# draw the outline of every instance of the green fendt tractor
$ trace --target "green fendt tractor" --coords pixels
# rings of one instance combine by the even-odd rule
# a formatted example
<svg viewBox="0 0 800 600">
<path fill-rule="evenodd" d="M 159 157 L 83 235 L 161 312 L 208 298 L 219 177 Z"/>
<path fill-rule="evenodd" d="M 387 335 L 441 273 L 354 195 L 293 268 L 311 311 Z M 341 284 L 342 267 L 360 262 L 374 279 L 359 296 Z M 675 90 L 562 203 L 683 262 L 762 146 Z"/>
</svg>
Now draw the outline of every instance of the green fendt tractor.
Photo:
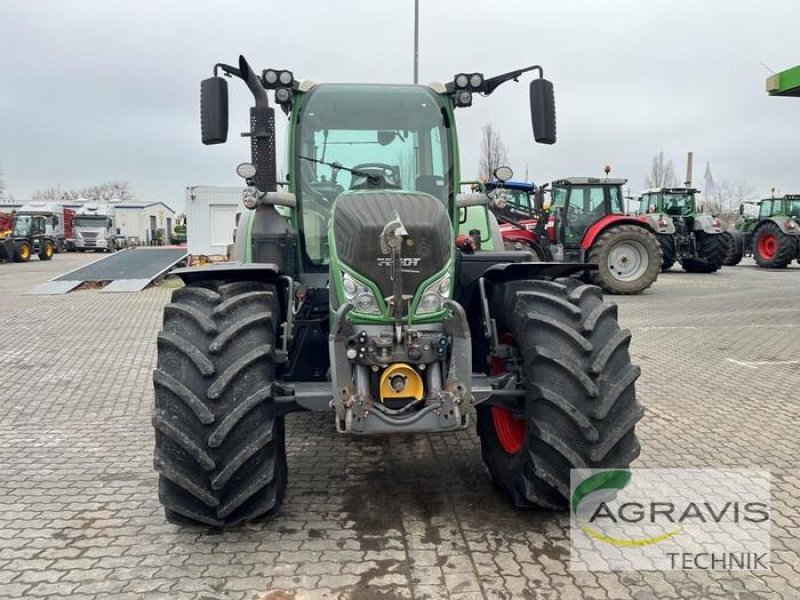
<svg viewBox="0 0 800 600">
<path fill-rule="evenodd" d="M 629 360 L 630 333 L 618 327 L 616 306 L 604 304 L 600 289 L 565 276 L 591 266 L 528 262 L 530 253 L 486 250 L 464 253 L 454 245 L 459 222 L 472 227 L 465 211 L 486 213 L 487 194 L 458 194 L 460 180 L 454 109 L 469 107 L 475 94 L 489 95 L 500 85 L 535 70 L 540 76 L 529 85 L 534 136 L 539 143 L 555 143 L 554 90 L 538 65 L 486 79 L 479 73 L 457 74 L 449 84 L 413 85 L 321 84 L 296 80 L 290 71 L 267 69 L 257 76 L 242 56 L 237 67 L 221 64 L 214 69 L 245 81 L 256 101 L 250 113 L 252 160 L 236 169 L 247 181 L 232 263 L 177 271 L 185 283 L 165 308 L 154 379 L 155 467 L 160 475 L 160 499 L 170 520 L 228 527 L 273 512 L 281 503 L 287 483 L 285 415 L 295 410 L 329 411 L 338 432 L 360 435 L 447 432 L 465 429 L 475 406 L 483 457 L 496 485 L 516 506 L 566 507 L 571 468 L 627 467 L 640 452 L 633 427 L 643 414 L 633 388 L 640 371 Z M 227 140 L 227 80 L 214 76 L 201 84 L 202 139 L 208 145 Z M 287 186 L 277 191 L 274 110 L 268 104 L 267 89 L 289 118 Z"/>
<path fill-rule="evenodd" d="M 800 195 L 786 195 L 780 198 L 764 199 L 757 203 L 758 211 L 756 216 L 746 215 L 747 202 L 739 206 L 739 217 L 732 232 L 732 249 L 728 262 L 732 265 L 738 264 L 743 256 L 752 256 L 760 268 L 785 268 L 797 257 L 800 263 Z"/>
<path fill-rule="evenodd" d="M 717 218 L 699 211 L 695 197 L 699 190 L 689 187 L 654 188 L 642 193 L 641 204 L 646 211 L 645 216 L 656 232 L 662 248 L 662 271 L 668 271 L 675 262 L 679 262 L 685 271 L 693 273 L 711 273 L 720 269 L 725 258 L 726 248 L 725 240 L 721 235 L 721 221 Z"/>
</svg>

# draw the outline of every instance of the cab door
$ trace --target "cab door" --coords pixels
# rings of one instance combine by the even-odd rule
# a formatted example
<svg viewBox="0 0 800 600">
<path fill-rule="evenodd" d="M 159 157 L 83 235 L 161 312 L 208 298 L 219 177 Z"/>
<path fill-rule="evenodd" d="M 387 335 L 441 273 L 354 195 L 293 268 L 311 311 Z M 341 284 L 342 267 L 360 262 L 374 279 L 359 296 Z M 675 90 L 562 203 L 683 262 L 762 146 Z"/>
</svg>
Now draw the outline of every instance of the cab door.
<svg viewBox="0 0 800 600">
<path fill-rule="evenodd" d="M 567 201 L 561 230 L 565 248 L 580 248 L 584 237 L 588 228 L 608 213 L 608 200 L 606 196 L 605 186 L 599 185 L 590 185 L 588 186 L 571 186 Z"/>
</svg>

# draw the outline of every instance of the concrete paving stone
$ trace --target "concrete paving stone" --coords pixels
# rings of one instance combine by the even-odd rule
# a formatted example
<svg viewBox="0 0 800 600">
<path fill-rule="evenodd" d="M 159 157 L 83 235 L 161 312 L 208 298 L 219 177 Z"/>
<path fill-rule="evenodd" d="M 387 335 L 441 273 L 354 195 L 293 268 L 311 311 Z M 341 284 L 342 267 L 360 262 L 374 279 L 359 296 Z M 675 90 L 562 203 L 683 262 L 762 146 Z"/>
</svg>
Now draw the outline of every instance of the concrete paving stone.
<svg viewBox="0 0 800 600">
<path fill-rule="evenodd" d="M 331 414 L 299 414 L 286 417 L 290 477 L 285 503 L 277 517 L 221 533 L 167 524 L 157 498 L 157 478 L 152 469 L 152 372 L 162 311 L 170 292 L 158 286 L 130 295 L 105 295 L 86 289 L 60 297 L 22 297 L 22 293 L 49 277 L 87 261 L 90 256 L 66 254 L 44 264 L 0 264 L 0 329 L 0 368 L 5 382 L 0 394 L 0 448 L 15 448 L 0 461 L 0 597 L 69 600 L 190 599 L 194 600 L 415 599 L 620 598 L 795 598 L 800 585 L 800 489 L 796 389 L 800 389 L 800 311 L 794 307 L 800 294 L 800 266 L 781 272 L 760 271 L 748 261 L 710 276 L 669 271 L 643 296 L 617 297 L 621 324 L 632 331 L 631 355 L 643 371 L 636 390 L 648 412 L 638 428 L 642 451 L 636 467 L 701 466 L 770 469 L 773 480 L 773 571 L 762 573 L 573 573 L 569 571 L 569 519 L 564 514 L 514 511 L 495 492 L 482 464 L 474 427 L 455 434 L 368 439 L 336 435 Z M 95 318 L 65 329 L 64 323 L 87 313 Z M 52 341 L 70 346 L 70 352 L 51 352 Z"/>
</svg>

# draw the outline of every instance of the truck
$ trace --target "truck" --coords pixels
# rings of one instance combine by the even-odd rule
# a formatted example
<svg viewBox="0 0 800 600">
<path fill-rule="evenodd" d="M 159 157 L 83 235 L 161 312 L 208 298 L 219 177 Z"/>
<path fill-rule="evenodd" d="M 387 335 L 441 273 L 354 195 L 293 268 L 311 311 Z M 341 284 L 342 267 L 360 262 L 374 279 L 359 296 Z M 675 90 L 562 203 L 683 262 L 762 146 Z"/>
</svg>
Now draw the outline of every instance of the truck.
<svg viewBox="0 0 800 600">
<path fill-rule="evenodd" d="M 445 433 L 468 428 L 475 408 L 483 461 L 498 490 L 515 506 L 564 509 L 569 505 L 570 473 L 573 468 L 627 468 L 641 451 L 634 427 L 644 413 L 634 390 L 640 370 L 630 363 L 630 332 L 618 326 L 616 307 L 604 302 L 601 289 L 567 276 L 595 268 L 587 264 L 530 262 L 530 252 L 504 251 L 484 193 L 461 193 L 455 115 L 500 86 L 533 71 L 529 107 L 535 141 L 549 145 L 556 142 L 554 91 L 538 64 L 491 77 L 470 70 L 431 85 L 318 83 L 296 79 L 290 70 L 267 68 L 257 74 L 242 55 L 236 65 L 217 63 L 212 77 L 201 82 L 201 135 L 205 145 L 226 142 L 228 125 L 227 75 L 245 82 L 254 99 L 250 121 L 251 160 L 236 167 L 245 184 L 232 262 L 174 271 L 184 282 L 165 307 L 153 378 L 154 467 L 159 477 L 159 498 L 168 520 L 214 527 L 234 526 L 274 513 L 282 504 L 288 477 L 285 417 L 295 411 L 325 411 L 338 432 L 352 436 Z M 288 117 L 288 184 L 279 190 L 276 167 L 275 114 L 269 95 Z M 462 252 L 455 238 L 478 221 L 489 229 L 476 233 L 488 241 L 478 252 Z M 439 468 L 450 471 L 457 466 L 445 458 Z"/>
<path fill-rule="evenodd" d="M 120 235 L 116 225 L 113 206 L 106 204 L 86 203 L 77 209 L 73 218 L 73 236 L 67 240 L 68 248 L 79 252 L 90 250 L 105 252 L 113 252 L 124 246 L 124 238 Z"/>
<path fill-rule="evenodd" d="M 73 238 L 72 223 L 75 212 L 74 210 L 57 203 L 39 202 L 32 202 L 22 206 L 16 213 L 18 217 L 23 216 L 38 216 L 43 217 L 43 221 L 45 228 L 45 235 L 55 241 L 55 253 L 64 252 L 67 248 L 67 240 Z"/>
</svg>

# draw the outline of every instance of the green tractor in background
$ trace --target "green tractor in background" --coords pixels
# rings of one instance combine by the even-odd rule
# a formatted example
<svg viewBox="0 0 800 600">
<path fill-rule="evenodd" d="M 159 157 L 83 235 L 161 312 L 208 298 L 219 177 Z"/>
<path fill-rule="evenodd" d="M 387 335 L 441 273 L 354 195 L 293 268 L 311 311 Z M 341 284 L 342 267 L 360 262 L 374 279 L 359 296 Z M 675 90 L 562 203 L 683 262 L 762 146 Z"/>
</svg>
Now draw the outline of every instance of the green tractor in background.
<svg viewBox="0 0 800 600">
<path fill-rule="evenodd" d="M 645 217 L 656 233 L 662 248 L 662 271 L 668 271 L 675 262 L 680 262 L 684 270 L 691 273 L 713 273 L 721 267 L 725 258 L 726 248 L 725 240 L 721 235 L 721 219 L 700 212 L 696 200 L 697 189 L 689 187 L 672 187 L 648 190 L 642 193 L 641 205 L 645 211 Z"/>
<path fill-rule="evenodd" d="M 730 232 L 730 251 L 725 264 L 737 265 L 743 256 L 752 256 L 760 268 L 785 268 L 796 258 L 800 261 L 800 195 L 791 194 L 778 198 L 763 199 L 757 203 L 757 215 L 748 215 L 747 210 L 754 203 L 742 203 L 739 208 L 739 214 L 734 230 Z"/>
<path fill-rule="evenodd" d="M 634 394 L 639 369 L 630 363 L 630 332 L 619 328 L 616 306 L 604 303 L 600 289 L 567 276 L 593 266 L 531 262 L 530 252 L 505 251 L 485 193 L 461 193 L 455 111 L 470 106 L 475 95 L 490 95 L 499 85 L 535 70 L 540 74 L 530 85 L 530 109 L 536 141 L 555 143 L 554 89 L 537 65 L 486 79 L 480 73 L 460 73 L 449 84 L 413 85 L 323 84 L 296 80 L 290 71 L 267 69 L 257 76 L 242 56 L 237 67 L 221 64 L 201 86 L 202 139 L 207 145 L 225 142 L 228 124 L 227 82 L 217 72 L 244 80 L 256 101 L 250 112 L 252 161 L 236 169 L 247 181 L 232 263 L 176 271 L 185 282 L 165 308 L 154 379 L 155 467 L 159 474 L 159 496 L 169 520 L 231 527 L 277 510 L 288 482 L 284 416 L 293 411 L 329 411 L 337 431 L 354 435 L 449 432 L 467 428 L 474 407 L 484 462 L 499 490 L 518 507 L 567 507 L 571 468 L 627 468 L 640 452 L 634 428 L 643 411 Z M 289 119 L 287 183 L 277 190 L 274 110 L 268 103 L 267 89 Z M 463 251 L 455 245 L 456 234 L 476 230 L 483 241 L 479 251 Z"/>
</svg>

